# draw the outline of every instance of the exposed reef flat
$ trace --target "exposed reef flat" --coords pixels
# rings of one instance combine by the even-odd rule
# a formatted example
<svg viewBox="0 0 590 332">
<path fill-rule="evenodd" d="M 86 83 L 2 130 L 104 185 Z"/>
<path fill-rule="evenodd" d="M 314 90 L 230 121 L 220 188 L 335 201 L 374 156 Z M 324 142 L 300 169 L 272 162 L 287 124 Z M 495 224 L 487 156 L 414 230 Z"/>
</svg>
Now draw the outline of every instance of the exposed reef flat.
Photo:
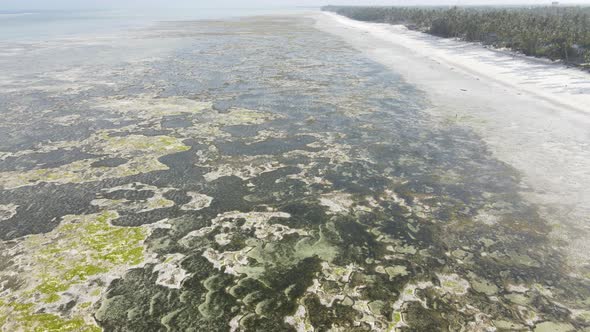
<svg viewBox="0 0 590 332">
<path fill-rule="evenodd" d="M 573 274 L 562 252 L 553 247 L 549 225 L 535 206 L 521 196 L 522 183 L 519 172 L 493 157 L 483 140 L 468 128 L 430 116 L 427 95 L 381 65 L 373 62 L 338 38 L 315 29 L 312 19 L 298 16 L 199 22 L 170 22 L 136 33 L 131 41 L 99 41 L 91 46 L 74 42 L 48 46 L 22 47 L 22 61 L 32 61 L 45 53 L 83 63 L 83 70 L 41 62 L 41 73 L 19 64 L 0 81 L 0 105 L 4 111 L 0 126 L 0 322 L 3 331 L 518 331 L 590 331 L 590 275 Z M 80 60 L 97 51 L 112 55 L 96 62 Z M 158 45 L 167 51 L 138 54 L 144 45 Z M 132 48 L 136 50 L 121 63 L 112 59 Z"/>
</svg>

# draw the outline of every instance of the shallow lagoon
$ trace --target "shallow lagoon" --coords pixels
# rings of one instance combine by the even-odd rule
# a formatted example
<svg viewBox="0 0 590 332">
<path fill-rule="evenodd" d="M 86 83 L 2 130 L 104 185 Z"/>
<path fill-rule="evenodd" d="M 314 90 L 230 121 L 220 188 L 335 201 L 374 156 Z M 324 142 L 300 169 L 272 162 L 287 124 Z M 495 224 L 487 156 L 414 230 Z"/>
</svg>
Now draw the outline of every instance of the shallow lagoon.
<svg viewBox="0 0 590 332">
<path fill-rule="evenodd" d="M 582 330 L 590 325 L 590 286 L 587 277 L 572 275 L 559 252 L 550 248 L 547 223 L 538 216 L 536 208 L 521 199 L 519 173 L 493 158 L 480 138 L 451 119 L 441 122 L 426 115 L 430 106 L 425 94 L 404 82 L 400 76 L 371 61 L 336 38 L 313 29 L 313 21 L 300 15 L 219 21 L 169 22 L 120 37 L 13 45 L 13 54 L 0 60 L 12 70 L 1 78 L 0 101 L 3 117 L 0 123 L 0 235 L 2 242 L 0 315 L 4 330 L 74 330 L 147 331 L 174 330 L 351 331 L 522 330 L 551 331 Z"/>
</svg>

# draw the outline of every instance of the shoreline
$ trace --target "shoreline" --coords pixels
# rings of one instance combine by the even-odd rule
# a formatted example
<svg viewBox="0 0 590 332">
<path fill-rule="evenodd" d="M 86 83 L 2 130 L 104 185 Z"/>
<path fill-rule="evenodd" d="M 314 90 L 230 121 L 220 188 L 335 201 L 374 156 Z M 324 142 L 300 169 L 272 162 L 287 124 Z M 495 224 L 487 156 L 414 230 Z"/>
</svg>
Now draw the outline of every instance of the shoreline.
<svg viewBox="0 0 590 332">
<path fill-rule="evenodd" d="M 385 41 L 396 43 L 410 49 L 417 55 L 437 60 L 443 64 L 464 71 L 468 74 L 488 79 L 535 95 L 561 107 L 565 106 L 583 113 L 590 113 L 590 109 L 584 108 L 580 105 L 590 104 L 590 73 L 564 64 L 545 59 L 527 56 L 510 51 L 486 47 L 478 43 L 469 42 L 448 38 L 437 37 L 432 35 L 409 29 L 401 25 L 392 25 L 384 23 L 372 23 L 357 21 L 332 13 L 323 13 L 336 21 L 349 27 L 364 30 L 372 35 Z M 526 72 L 526 77 L 521 75 Z"/>
<path fill-rule="evenodd" d="M 427 92 L 432 106 L 428 111 L 433 117 L 441 120 L 441 125 L 465 126 L 475 131 L 487 144 L 494 156 L 518 170 L 522 175 L 522 196 L 540 208 L 539 212 L 553 227 L 551 234 L 555 246 L 565 250 L 572 273 L 588 276 L 590 243 L 586 240 L 590 234 L 590 171 L 590 145 L 586 143 L 590 137 L 590 110 L 584 109 L 582 105 L 590 105 L 590 74 L 554 63 L 540 63 L 538 59 L 512 55 L 498 50 L 492 50 L 476 44 L 441 38 L 391 25 L 356 21 L 331 13 L 322 13 L 314 16 L 317 29 L 339 36 L 352 46 L 376 61 L 401 74 L 405 80 Z"/>
</svg>

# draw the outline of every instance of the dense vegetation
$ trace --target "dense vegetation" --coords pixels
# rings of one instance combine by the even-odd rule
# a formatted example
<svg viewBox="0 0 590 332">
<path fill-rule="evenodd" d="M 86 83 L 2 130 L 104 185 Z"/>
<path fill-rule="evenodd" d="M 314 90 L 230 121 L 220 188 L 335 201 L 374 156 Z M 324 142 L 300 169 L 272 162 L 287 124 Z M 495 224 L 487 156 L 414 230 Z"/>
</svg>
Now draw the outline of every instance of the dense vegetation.
<svg viewBox="0 0 590 332">
<path fill-rule="evenodd" d="M 554 60 L 562 60 L 569 64 L 590 67 L 590 7 L 538 7 L 522 8 L 464 7 L 350 7 L 328 6 L 321 9 L 340 14 L 356 20 L 395 24 L 403 24 L 409 27 L 441 37 L 460 38 L 467 41 L 482 42 L 483 44 L 508 48 L 532 56 L 545 57 Z"/>
</svg>

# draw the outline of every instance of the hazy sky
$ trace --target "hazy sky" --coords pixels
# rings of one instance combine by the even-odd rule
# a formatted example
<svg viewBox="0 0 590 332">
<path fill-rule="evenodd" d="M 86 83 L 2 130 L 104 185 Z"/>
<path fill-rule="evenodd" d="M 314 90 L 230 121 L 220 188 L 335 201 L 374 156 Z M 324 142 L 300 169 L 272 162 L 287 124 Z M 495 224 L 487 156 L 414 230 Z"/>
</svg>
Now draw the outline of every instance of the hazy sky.
<svg viewBox="0 0 590 332">
<path fill-rule="evenodd" d="M 0 10 L 29 9 L 34 9 L 107 8 L 152 7 L 195 8 L 210 8 L 231 7 L 235 8 L 254 7 L 266 7 L 271 6 L 275 7 L 292 6 L 319 6 L 327 4 L 358 5 L 398 5 L 455 4 L 461 5 L 472 4 L 505 4 L 509 3 L 534 4 L 550 4 L 552 0 L 212 0 L 100 0 L 0 0 Z M 581 3 L 590 4 L 590 0 L 562 0 L 561 3 Z"/>
</svg>

